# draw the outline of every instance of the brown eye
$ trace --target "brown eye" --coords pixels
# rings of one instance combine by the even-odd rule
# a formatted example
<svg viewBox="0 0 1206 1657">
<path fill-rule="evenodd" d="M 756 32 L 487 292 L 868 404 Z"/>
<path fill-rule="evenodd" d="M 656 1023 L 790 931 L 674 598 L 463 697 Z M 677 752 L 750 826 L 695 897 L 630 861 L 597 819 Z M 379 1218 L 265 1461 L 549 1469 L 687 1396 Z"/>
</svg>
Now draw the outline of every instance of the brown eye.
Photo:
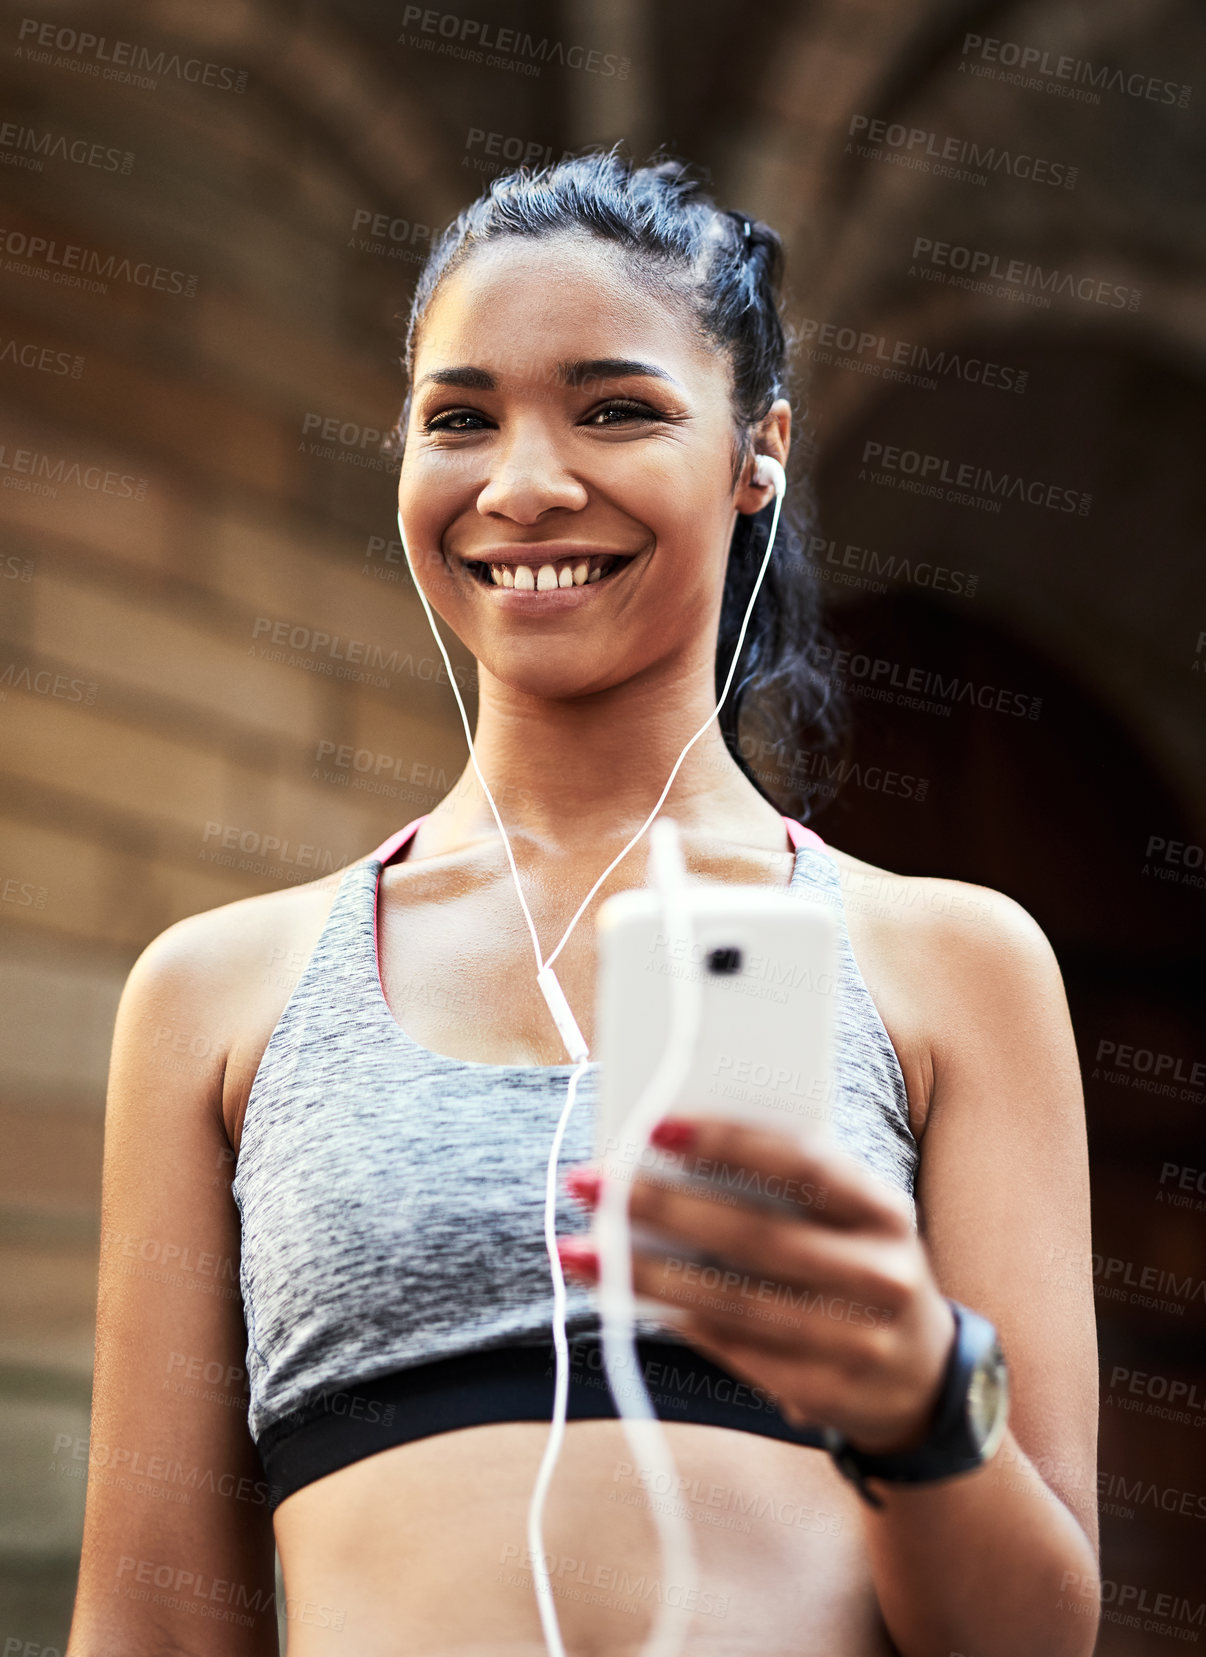
<svg viewBox="0 0 1206 1657">
<path fill-rule="evenodd" d="M 453 422 L 468 420 L 482 420 L 481 416 L 474 411 L 464 410 L 451 410 L 436 416 L 424 423 L 422 429 L 427 432 L 442 430 L 455 431 L 473 430 L 478 428 L 454 424 Z"/>
<path fill-rule="evenodd" d="M 594 423 L 599 415 L 617 413 L 625 418 L 636 418 L 655 419 L 659 417 L 656 412 L 646 405 L 626 400 L 615 400 L 594 411 L 587 419 L 587 423 Z M 605 424 L 614 424 L 612 420 Z"/>
</svg>

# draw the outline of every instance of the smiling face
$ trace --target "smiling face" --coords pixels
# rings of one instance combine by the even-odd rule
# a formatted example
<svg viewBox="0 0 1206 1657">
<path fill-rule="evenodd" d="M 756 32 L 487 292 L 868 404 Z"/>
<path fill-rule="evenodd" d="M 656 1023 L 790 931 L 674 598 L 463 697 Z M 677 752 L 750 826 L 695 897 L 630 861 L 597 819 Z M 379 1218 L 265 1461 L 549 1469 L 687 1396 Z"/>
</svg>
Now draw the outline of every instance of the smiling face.
<svg viewBox="0 0 1206 1657">
<path fill-rule="evenodd" d="M 579 233 L 540 239 L 509 237 L 478 247 L 438 288 L 419 332 L 399 501 L 409 553 L 431 604 L 493 678 L 533 695 L 570 697 L 606 689 L 643 672 L 712 666 L 727 553 L 738 510 L 755 511 L 770 498 L 767 489 L 733 488 L 734 432 L 730 364 L 701 334 L 685 299 L 656 294 L 614 245 Z"/>
</svg>

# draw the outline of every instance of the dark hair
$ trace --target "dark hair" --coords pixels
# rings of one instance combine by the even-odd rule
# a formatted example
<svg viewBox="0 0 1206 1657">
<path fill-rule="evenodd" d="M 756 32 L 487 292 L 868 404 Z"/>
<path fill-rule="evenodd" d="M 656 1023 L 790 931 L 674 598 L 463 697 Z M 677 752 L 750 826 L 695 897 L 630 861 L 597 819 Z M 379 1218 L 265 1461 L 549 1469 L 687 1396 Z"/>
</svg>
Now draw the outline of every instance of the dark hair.
<svg viewBox="0 0 1206 1657">
<path fill-rule="evenodd" d="M 497 178 L 436 240 L 418 279 L 409 315 L 404 362 L 408 377 L 412 374 L 417 334 L 439 284 L 481 244 L 507 236 L 540 238 L 568 231 L 584 232 L 617 244 L 631 255 L 635 275 L 662 293 L 686 297 L 703 332 L 730 359 L 735 433 L 732 482 L 735 487 L 752 450 L 751 429 L 788 390 L 790 336 L 780 309 L 784 256 L 780 237 L 771 226 L 736 211 L 720 209 L 682 162 L 659 151 L 647 166 L 635 167 L 612 146 L 532 170 L 525 165 Z M 806 554 L 805 539 L 813 514 L 806 469 L 793 464 L 772 554 L 748 626 L 740 660 L 718 720 L 727 749 L 748 779 L 778 808 L 806 818 L 811 787 L 795 769 L 796 751 L 832 748 L 843 731 L 842 707 L 817 658 L 828 635 L 822 623 L 818 581 Z M 716 694 L 721 692 L 769 535 L 773 503 L 761 512 L 739 515 L 729 550 L 717 640 Z M 409 391 L 388 449 L 401 460 L 412 401 Z M 760 764 L 770 788 L 755 773 L 750 759 Z"/>
</svg>

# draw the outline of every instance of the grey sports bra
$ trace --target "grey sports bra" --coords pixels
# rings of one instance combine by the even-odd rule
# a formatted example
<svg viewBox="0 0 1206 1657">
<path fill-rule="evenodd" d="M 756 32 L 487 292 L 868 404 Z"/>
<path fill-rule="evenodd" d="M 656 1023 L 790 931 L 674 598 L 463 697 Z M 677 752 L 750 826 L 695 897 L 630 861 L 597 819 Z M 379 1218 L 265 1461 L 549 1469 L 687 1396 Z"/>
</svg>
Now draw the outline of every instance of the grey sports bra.
<svg viewBox="0 0 1206 1657">
<path fill-rule="evenodd" d="M 324 929 L 268 1042 L 250 1092 L 233 1186 L 242 1226 L 240 1280 L 248 1339 L 249 1427 L 268 1472 L 273 1506 L 300 1486 L 388 1445 L 489 1420 L 549 1419 L 552 1397 L 551 1282 L 542 1232 L 547 1158 L 574 1064 L 539 1066 L 467 1062 L 425 1049 L 401 1030 L 383 996 L 377 954 L 377 900 L 381 869 L 403 849 L 424 818 L 418 818 L 344 873 Z M 784 818 L 796 857 L 789 890 L 835 909 L 840 922 L 836 1086 L 831 1125 L 840 1144 L 912 1200 L 918 1158 L 899 1061 L 850 950 L 836 865 L 814 832 Z M 817 1444 L 811 1429 L 791 1430 L 766 1396 L 742 1387 L 660 1326 L 641 1322 L 642 1354 L 664 1377 L 662 1414 Z M 571 1389 L 570 1417 L 615 1414 L 599 1361 L 593 1289 L 567 1283 L 567 1326 L 578 1371 Z M 562 1147 L 562 1167 L 591 1160 L 598 1066 L 592 1061 L 582 1076 Z M 565 1194 L 558 1195 L 557 1230 L 586 1231 L 590 1218 Z"/>
</svg>

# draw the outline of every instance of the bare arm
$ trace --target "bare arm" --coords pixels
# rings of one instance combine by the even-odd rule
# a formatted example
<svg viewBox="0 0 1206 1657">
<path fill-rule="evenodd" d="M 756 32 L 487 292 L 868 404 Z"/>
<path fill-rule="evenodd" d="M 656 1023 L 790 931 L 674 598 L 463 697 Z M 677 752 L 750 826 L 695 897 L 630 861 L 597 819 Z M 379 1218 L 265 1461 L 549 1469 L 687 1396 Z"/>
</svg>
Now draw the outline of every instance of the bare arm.
<svg viewBox="0 0 1206 1657">
<path fill-rule="evenodd" d="M 897 1642 L 908 1654 L 959 1651 L 970 1657 L 1007 1657 L 1023 1650 L 1037 1657 L 1078 1657 L 1093 1650 L 1098 1622 L 1099 1572 L 1096 1478 L 1098 1379 L 1090 1255 L 1089 1184 L 1083 1098 L 1074 1041 L 1059 971 L 1047 941 L 1025 913 L 999 897 L 991 903 L 992 923 L 969 931 L 938 929 L 925 954 L 925 970 L 934 973 L 934 1005 L 950 1009 L 934 1041 L 934 1085 L 923 1143 L 918 1188 L 919 1212 L 933 1272 L 943 1293 L 981 1312 L 996 1324 L 1011 1372 L 1010 1430 L 992 1462 L 974 1474 L 920 1489 L 876 1485 L 885 1502 L 883 1513 L 867 1512 L 867 1538 L 882 1609 Z"/>
<path fill-rule="evenodd" d="M 265 1657 L 278 1652 L 273 1543 L 267 1489 L 246 1421 L 245 1335 L 238 1280 L 239 1226 L 230 1188 L 234 1160 L 220 1114 L 228 1021 L 223 988 L 220 911 L 177 924 L 148 947 L 131 972 L 117 1015 L 106 1117 L 95 1371 L 83 1551 L 67 1657 Z"/>
</svg>

